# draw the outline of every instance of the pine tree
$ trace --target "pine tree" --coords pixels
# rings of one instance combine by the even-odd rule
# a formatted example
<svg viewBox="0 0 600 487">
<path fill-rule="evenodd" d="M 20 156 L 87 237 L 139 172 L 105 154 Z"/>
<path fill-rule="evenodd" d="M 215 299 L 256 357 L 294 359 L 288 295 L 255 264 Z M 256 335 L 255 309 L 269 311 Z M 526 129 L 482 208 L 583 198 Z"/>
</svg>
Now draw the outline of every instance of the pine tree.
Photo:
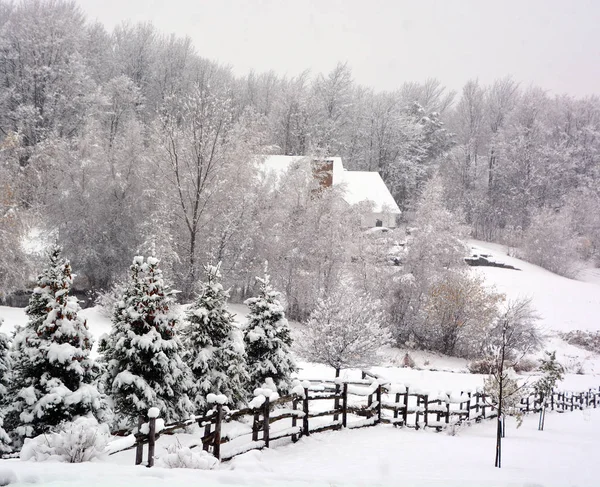
<svg viewBox="0 0 600 487">
<path fill-rule="evenodd" d="M 192 405 L 187 394 L 191 387 L 191 377 L 189 369 L 181 358 L 182 345 L 178 336 L 179 320 L 173 309 L 173 292 L 164 282 L 157 258 L 149 257 L 145 263 L 143 256 L 136 256 L 130 269 L 130 277 L 122 297 L 116 304 L 112 320 L 113 327 L 109 335 L 102 338 L 101 348 L 106 368 L 103 379 L 104 389 L 113 399 L 116 418 L 119 424 L 131 425 L 151 407 L 157 407 L 166 421 L 186 419 L 192 412 Z"/>
<path fill-rule="evenodd" d="M 9 452 L 12 450 L 10 444 L 10 439 L 4 428 L 4 416 L 3 412 L 9 403 L 8 389 L 10 384 L 11 362 L 9 352 L 9 341 L 6 335 L 0 332 L 0 454 Z M 0 328 L 4 320 L 0 317 Z"/>
<path fill-rule="evenodd" d="M 216 266 L 209 265 L 205 267 L 206 282 L 202 283 L 200 293 L 196 301 L 186 312 L 186 326 L 183 333 L 183 341 L 185 350 L 184 359 L 191 369 L 194 377 L 194 403 L 198 411 L 206 410 L 206 395 L 210 393 L 223 394 L 229 398 L 229 404 L 238 406 L 242 404 L 246 396 L 245 388 L 249 379 L 246 369 L 246 360 L 243 339 L 231 313 L 227 310 L 226 305 L 229 295 L 220 282 L 221 277 L 220 264 Z"/>
<path fill-rule="evenodd" d="M 19 440 L 46 432 L 56 425 L 90 413 L 100 413 L 104 405 L 101 395 L 93 384 L 96 367 L 90 356 L 93 341 L 86 322 L 78 315 L 80 308 L 76 298 L 68 296 L 73 280 L 69 262 L 61 257 L 60 247 L 54 246 L 49 253 L 49 264 L 39 277 L 26 311 L 29 319 L 25 326 L 17 330 L 13 344 L 12 355 L 14 374 L 10 395 L 12 401 L 7 413 L 7 424 Z"/>
<path fill-rule="evenodd" d="M 272 289 L 269 275 L 265 272 L 264 278 L 256 278 L 260 284 L 259 296 L 246 300 L 245 303 L 250 309 L 247 323 L 244 329 L 244 339 L 250 376 L 250 390 L 261 387 L 267 378 L 272 378 L 279 391 L 284 393 L 288 391 L 291 385 L 291 374 L 297 370 L 295 363 L 291 355 L 292 340 L 289 327 L 283 308 L 278 299 L 280 293 Z"/>
</svg>

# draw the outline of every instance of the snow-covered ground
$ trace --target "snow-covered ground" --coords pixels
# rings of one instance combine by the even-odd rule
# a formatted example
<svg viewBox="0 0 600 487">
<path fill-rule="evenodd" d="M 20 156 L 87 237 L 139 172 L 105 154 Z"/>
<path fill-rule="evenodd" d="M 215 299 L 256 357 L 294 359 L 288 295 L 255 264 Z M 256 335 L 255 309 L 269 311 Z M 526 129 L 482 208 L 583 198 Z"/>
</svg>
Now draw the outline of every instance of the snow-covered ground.
<svg viewBox="0 0 600 487">
<path fill-rule="evenodd" d="M 507 424 L 507 436 L 503 443 L 503 469 L 493 468 L 495 426 L 493 421 L 462 427 L 455 436 L 431 431 L 399 429 L 384 425 L 358 430 L 322 433 L 302 438 L 297 444 L 281 443 L 270 449 L 248 452 L 209 471 L 137 467 L 133 465 L 135 454 L 131 449 L 103 460 L 85 464 L 34 463 L 15 460 L 0 461 L 0 480 L 12 477 L 15 486 L 36 485 L 69 487 L 122 486 L 133 487 L 214 485 L 245 486 L 391 486 L 404 485 L 428 487 L 493 487 L 557 487 L 569 486 L 590 487 L 598 485 L 598 475 L 594 467 L 597 456 L 597 439 L 600 435 L 600 408 L 561 414 L 548 412 L 545 431 L 537 432 L 537 418 L 535 414 L 526 418 L 519 430 L 510 418 Z M 177 441 L 175 436 L 159 438 L 156 452 L 159 457 L 165 452 L 165 445 Z M 186 443 L 185 435 L 177 435 L 182 443 Z"/>
<path fill-rule="evenodd" d="M 589 276 L 589 282 L 565 278 L 537 266 L 507 255 L 507 247 L 491 243 L 471 240 L 469 245 L 478 252 L 491 255 L 495 260 L 517 267 L 520 271 L 493 267 L 474 267 L 473 271 L 481 274 L 488 283 L 511 299 L 522 297 L 529 297 L 541 318 L 542 327 L 546 330 L 566 332 L 574 330 L 585 330 L 596 331 L 600 330 L 600 320 L 596 317 L 600 316 L 600 282 Z"/>
</svg>

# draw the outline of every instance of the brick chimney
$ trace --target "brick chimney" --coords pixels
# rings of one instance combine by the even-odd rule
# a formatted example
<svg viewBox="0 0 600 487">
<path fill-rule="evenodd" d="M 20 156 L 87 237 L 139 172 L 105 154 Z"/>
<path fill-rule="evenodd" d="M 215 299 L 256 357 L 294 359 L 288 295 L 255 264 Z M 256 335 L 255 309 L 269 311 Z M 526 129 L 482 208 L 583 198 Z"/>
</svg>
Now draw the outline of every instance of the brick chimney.
<svg viewBox="0 0 600 487">
<path fill-rule="evenodd" d="M 331 187 L 333 184 L 333 160 L 329 159 L 323 159 L 319 160 L 312 160 L 312 169 L 314 178 L 319 181 L 320 188 L 323 189 Z"/>
</svg>

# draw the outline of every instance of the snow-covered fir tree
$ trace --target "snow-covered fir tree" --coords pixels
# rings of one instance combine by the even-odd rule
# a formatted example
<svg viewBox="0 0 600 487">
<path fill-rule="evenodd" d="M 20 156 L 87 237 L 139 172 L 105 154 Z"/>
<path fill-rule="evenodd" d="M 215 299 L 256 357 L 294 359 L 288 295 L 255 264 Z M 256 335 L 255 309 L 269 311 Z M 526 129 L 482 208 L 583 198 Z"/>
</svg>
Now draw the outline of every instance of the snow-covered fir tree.
<svg viewBox="0 0 600 487">
<path fill-rule="evenodd" d="M 14 373 L 10 395 L 11 403 L 7 410 L 6 423 L 20 443 L 24 437 L 31 437 L 46 432 L 56 425 L 90 413 L 101 414 L 104 406 L 101 394 L 93 384 L 96 368 L 90 356 L 93 340 L 85 320 L 79 316 L 80 309 L 77 298 L 68 296 L 73 280 L 70 263 L 61 256 L 61 249 L 55 245 L 49 250 L 49 265 L 40 275 L 26 310 L 28 322 L 16 332 L 11 353 Z"/>
<path fill-rule="evenodd" d="M 11 452 L 10 439 L 4 428 L 4 412 L 9 402 L 8 389 L 10 380 L 11 368 L 11 362 L 9 352 L 9 342 L 8 338 L 4 333 L 0 332 L 0 454 Z M 0 316 L 0 329 L 4 320 Z"/>
<path fill-rule="evenodd" d="M 190 370 L 181 358 L 182 345 L 178 336 L 179 320 L 174 308 L 173 292 L 164 281 L 157 257 L 149 257 L 144 263 L 144 257 L 136 255 L 130 268 L 130 277 L 122 297 L 116 304 L 112 320 L 113 326 L 110 334 L 101 339 L 101 349 L 106 367 L 103 379 L 104 391 L 112 396 L 116 419 L 119 425 L 136 424 L 138 416 L 145 415 L 149 407 L 157 407 L 166 421 L 185 419 L 194 411 L 188 393 L 192 385 Z"/>
<path fill-rule="evenodd" d="M 384 315 L 378 302 L 365 295 L 354 293 L 347 289 L 339 289 L 327 298 L 320 300 L 306 323 L 303 340 L 301 347 L 305 358 L 311 361 L 324 363 L 336 369 L 336 378 L 342 368 L 368 366 L 377 361 L 376 353 L 379 348 L 391 342 L 391 336 L 385 325 Z"/>
<path fill-rule="evenodd" d="M 292 339 L 287 319 L 285 317 L 284 310 L 278 299 L 280 294 L 271 287 L 269 275 L 265 272 L 264 278 L 257 278 L 260 284 L 260 291 L 257 297 L 250 298 L 245 301 L 250 310 L 244 332 L 244 340 L 250 377 L 250 390 L 261 387 L 267 378 L 272 378 L 279 391 L 285 393 L 291 386 L 291 374 L 298 370 L 291 354 Z"/>
<path fill-rule="evenodd" d="M 210 393 L 223 394 L 229 398 L 229 404 L 238 405 L 242 404 L 247 394 L 246 389 L 249 378 L 247 371 L 243 337 L 226 305 L 229 295 L 220 282 L 220 263 L 216 266 L 210 265 L 204 266 L 206 281 L 202 283 L 199 295 L 195 302 L 186 312 L 186 325 L 183 331 L 184 359 L 191 369 L 194 377 L 193 402 L 198 412 L 207 408 L 206 395 Z"/>
</svg>

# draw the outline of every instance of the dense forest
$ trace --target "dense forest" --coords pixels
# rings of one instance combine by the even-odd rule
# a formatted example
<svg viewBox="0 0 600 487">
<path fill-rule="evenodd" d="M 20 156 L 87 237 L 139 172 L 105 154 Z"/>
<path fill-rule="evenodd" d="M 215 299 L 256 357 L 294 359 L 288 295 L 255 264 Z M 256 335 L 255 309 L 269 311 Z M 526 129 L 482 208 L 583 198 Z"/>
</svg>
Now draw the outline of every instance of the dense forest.
<svg viewBox="0 0 600 487">
<path fill-rule="evenodd" d="M 162 33 L 150 24 L 123 23 L 110 32 L 102 25 L 88 21 L 76 3 L 60 0 L 0 1 L 0 296 L 25 287 L 35 274 L 37 259 L 21 242 L 58 242 L 70 259 L 81 287 L 96 292 L 109 289 L 125 275 L 134 254 L 158 255 L 166 276 L 186 298 L 192 296 L 203 265 L 221 262 L 221 270 L 234 300 L 247 297 L 266 260 L 275 286 L 283 292 L 290 317 L 306 318 L 320 297 L 348 279 L 378 299 L 399 292 L 376 264 L 385 252 L 366 238 L 357 216 L 364 208 L 349 208 L 341 202 L 339 187 L 315 196 L 311 182 L 302 171 L 286 174 L 276 186 L 269 177 L 259 177 L 257 154 L 341 156 L 349 169 L 379 171 L 402 210 L 405 225 L 433 229 L 429 239 L 441 247 L 462 234 L 519 248 L 524 258 L 565 275 L 573 273 L 572 260 L 598 260 L 600 247 L 600 99 L 548 94 L 542 87 L 525 86 L 507 76 L 487 86 L 470 79 L 457 94 L 435 79 L 404 83 L 393 92 L 378 92 L 353 81 L 351 66 L 340 63 L 327 74 L 306 72 L 290 78 L 271 72 L 234 76 L 230 67 L 202 57 L 202 46 L 193 46 L 189 38 Z M 408 257 L 415 269 L 427 266 Z"/>
</svg>

